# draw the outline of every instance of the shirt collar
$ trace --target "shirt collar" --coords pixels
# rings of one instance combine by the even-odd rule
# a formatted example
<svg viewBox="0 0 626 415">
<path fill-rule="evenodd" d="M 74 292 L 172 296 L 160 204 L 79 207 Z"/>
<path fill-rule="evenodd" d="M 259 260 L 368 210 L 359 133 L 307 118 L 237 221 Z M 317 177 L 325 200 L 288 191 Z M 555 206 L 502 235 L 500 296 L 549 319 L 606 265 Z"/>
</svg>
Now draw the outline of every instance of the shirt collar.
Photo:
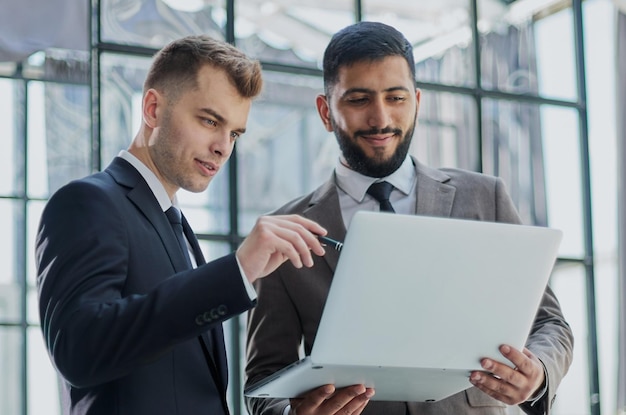
<svg viewBox="0 0 626 415">
<path fill-rule="evenodd" d="M 125 150 L 123 150 L 117 155 L 128 162 L 137 170 L 147 183 L 158 202 L 162 210 L 165 211 L 172 206 L 175 206 L 180 209 L 178 203 L 176 196 L 171 201 L 163 185 L 151 169 L 149 169 L 145 164 L 132 154 Z"/>
<path fill-rule="evenodd" d="M 415 169 L 411 157 L 407 155 L 404 161 L 399 168 L 390 175 L 379 179 L 363 175 L 349 168 L 343 163 L 341 157 L 338 161 L 335 170 L 335 176 L 338 187 L 351 197 L 358 202 L 362 202 L 369 187 L 374 182 L 383 180 L 390 183 L 405 195 L 409 194 L 416 179 Z"/>
</svg>

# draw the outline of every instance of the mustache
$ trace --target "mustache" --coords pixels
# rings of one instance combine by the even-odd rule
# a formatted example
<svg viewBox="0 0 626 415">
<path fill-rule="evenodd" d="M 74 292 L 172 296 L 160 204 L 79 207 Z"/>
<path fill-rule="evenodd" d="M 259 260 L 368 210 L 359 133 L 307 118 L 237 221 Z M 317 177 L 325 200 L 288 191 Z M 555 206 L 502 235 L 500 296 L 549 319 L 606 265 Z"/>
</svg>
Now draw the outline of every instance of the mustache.
<svg viewBox="0 0 626 415">
<path fill-rule="evenodd" d="M 390 134 L 389 133 L 397 135 L 402 135 L 402 130 L 397 128 L 386 127 L 382 129 L 375 128 L 368 130 L 357 130 L 354 134 L 354 136 L 365 135 Z"/>
</svg>

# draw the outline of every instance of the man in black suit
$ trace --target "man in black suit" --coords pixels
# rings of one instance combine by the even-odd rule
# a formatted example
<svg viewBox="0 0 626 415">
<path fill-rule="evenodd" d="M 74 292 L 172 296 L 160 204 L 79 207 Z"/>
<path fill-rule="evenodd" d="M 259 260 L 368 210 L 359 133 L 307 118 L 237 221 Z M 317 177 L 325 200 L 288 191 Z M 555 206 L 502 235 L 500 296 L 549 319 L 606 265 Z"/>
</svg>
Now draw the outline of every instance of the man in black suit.
<svg viewBox="0 0 626 415">
<path fill-rule="evenodd" d="M 42 215 L 36 245 L 40 316 L 45 342 L 54 366 L 62 377 L 62 404 L 65 415 L 228 414 L 226 402 L 227 366 L 221 322 L 254 306 L 257 297 L 250 283 L 266 275 L 288 259 L 295 267 L 313 266 L 312 254 L 325 254 L 315 235 L 327 233 L 320 225 L 296 215 L 261 217 L 236 252 L 206 264 L 196 239 L 183 216 L 182 223 L 186 238 L 179 240 L 167 216 L 177 204 L 176 193 L 180 188 L 201 193 L 229 158 L 236 139 L 244 133 L 251 103 L 262 87 L 260 64 L 226 43 L 203 36 L 190 36 L 170 43 L 156 55 L 144 86 L 142 106 L 142 126 L 127 151 L 122 151 L 104 171 L 66 185 L 51 197 Z"/>
</svg>

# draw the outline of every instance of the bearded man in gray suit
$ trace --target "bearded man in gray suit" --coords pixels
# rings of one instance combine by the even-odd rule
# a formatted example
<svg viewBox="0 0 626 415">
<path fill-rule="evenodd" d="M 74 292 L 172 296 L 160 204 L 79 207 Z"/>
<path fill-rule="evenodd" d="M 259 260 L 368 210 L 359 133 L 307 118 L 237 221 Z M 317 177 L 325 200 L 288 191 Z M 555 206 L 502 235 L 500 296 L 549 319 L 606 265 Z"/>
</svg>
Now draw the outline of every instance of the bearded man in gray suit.
<svg viewBox="0 0 626 415">
<path fill-rule="evenodd" d="M 354 213 L 360 210 L 379 210 L 379 202 L 366 192 L 373 183 L 385 181 L 394 185 L 389 198 L 396 213 L 413 214 L 512 223 L 522 222 L 501 179 L 478 173 L 454 169 L 433 169 L 422 164 L 408 154 L 418 114 L 421 92 L 415 85 L 415 70 L 412 47 L 402 34 L 393 28 L 380 23 L 360 22 L 344 29 L 334 35 L 325 52 L 323 61 L 325 94 L 317 97 L 316 105 L 325 127 L 336 135 L 342 154 L 330 180 L 314 191 L 278 209 L 279 214 L 299 214 L 321 224 L 333 238 L 342 239 Z M 247 398 L 248 410 L 255 415 L 360 413 L 393 415 L 456 414 L 478 414 L 485 415 L 511 413 L 548 414 L 559 384 L 571 364 L 573 344 L 572 333 L 562 314 L 556 297 L 548 286 L 545 292 L 525 348 L 521 351 L 507 345 L 501 345 L 502 360 L 484 359 L 480 362 L 484 370 L 470 373 L 466 390 L 434 403 L 369 401 L 376 391 L 361 384 L 339 389 L 331 385 L 322 385 L 300 398 L 288 400 Z M 338 257 L 337 253 L 329 249 L 323 259 L 318 259 L 312 268 L 298 269 L 287 263 L 277 269 L 272 277 L 256 281 L 259 305 L 249 315 L 248 342 L 247 385 L 251 385 L 299 359 L 299 348 L 302 340 L 305 354 L 310 354 Z"/>
</svg>

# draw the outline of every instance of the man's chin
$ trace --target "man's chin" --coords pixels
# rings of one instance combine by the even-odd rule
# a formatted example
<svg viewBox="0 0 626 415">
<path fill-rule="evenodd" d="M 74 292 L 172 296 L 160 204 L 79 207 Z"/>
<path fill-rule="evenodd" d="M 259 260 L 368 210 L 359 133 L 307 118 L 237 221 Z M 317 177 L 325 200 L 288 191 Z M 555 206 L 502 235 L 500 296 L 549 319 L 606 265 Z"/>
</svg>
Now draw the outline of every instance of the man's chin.
<svg viewBox="0 0 626 415">
<path fill-rule="evenodd" d="M 181 186 L 181 188 L 189 192 L 194 193 L 200 193 L 206 190 L 208 187 L 211 180 L 207 180 L 207 181 L 199 183 L 186 184 L 185 186 Z"/>
</svg>

